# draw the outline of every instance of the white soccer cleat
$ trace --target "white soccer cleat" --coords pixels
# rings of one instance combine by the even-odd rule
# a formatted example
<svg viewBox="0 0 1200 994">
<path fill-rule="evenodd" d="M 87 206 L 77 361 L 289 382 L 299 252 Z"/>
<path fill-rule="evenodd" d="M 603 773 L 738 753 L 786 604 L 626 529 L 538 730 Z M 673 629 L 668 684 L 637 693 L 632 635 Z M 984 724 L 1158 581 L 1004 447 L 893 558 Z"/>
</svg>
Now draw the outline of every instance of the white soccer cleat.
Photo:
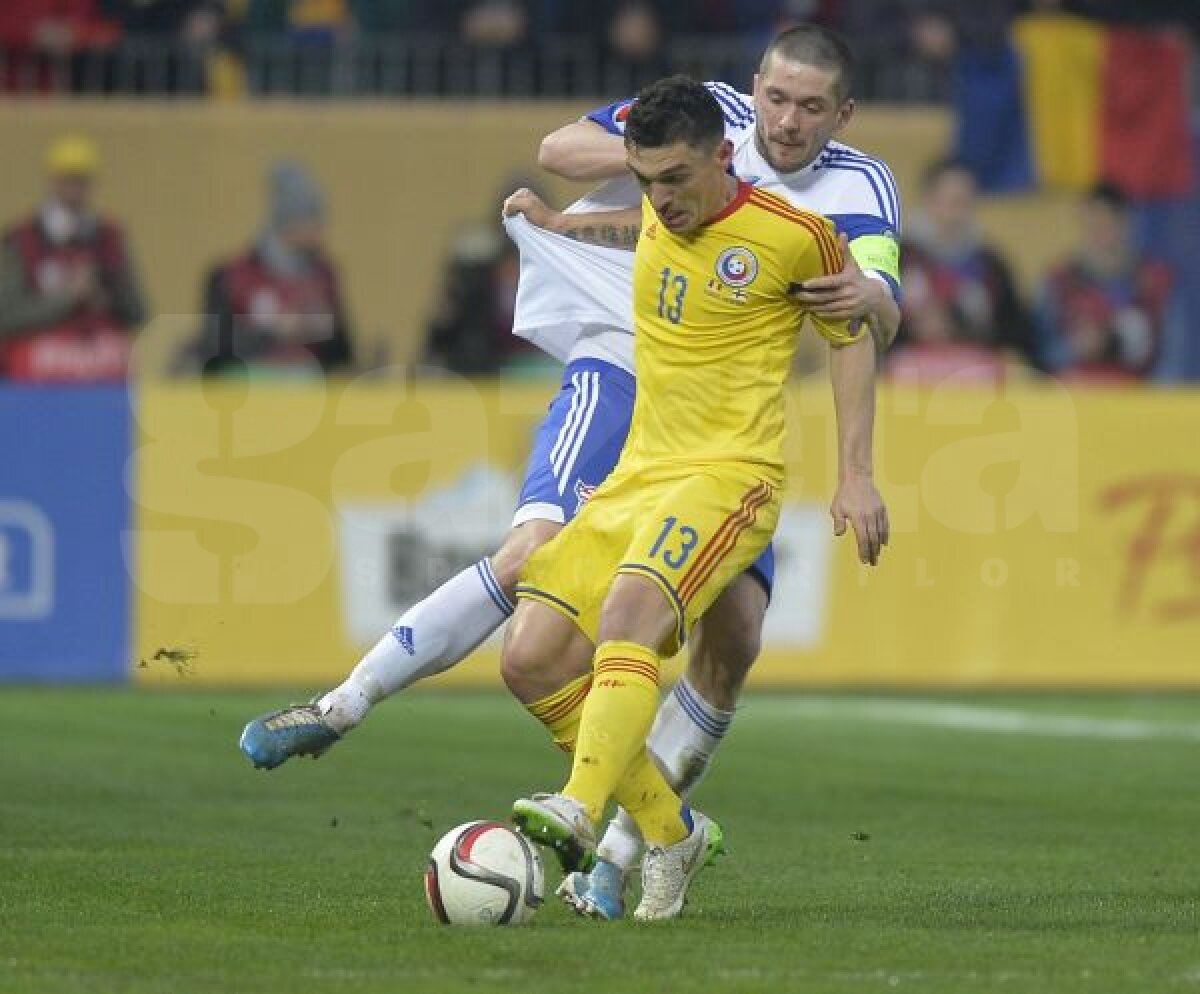
<svg viewBox="0 0 1200 994">
<path fill-rule="evenodd" d="M 521 833 L 537 844 L 551 848 L 556 852 L 565 873 L 590 870 L 594 863 L 596 846 L 594 827 L 580 803 L 562 794 L 538 793 L 529 798 L 518 799 L 513 806 L 513 822 Z"/>
<path fill-rule="evenodd" d="M 689 836 L 677 844 L 667 847 L 650 846 L 644 857 L 642 871 L 642 897 L 633 917 L 640 922 L 674 918 L 681 914 L 692 878 L 705 866 L 710 851 L 720 845 L 721 830 L 717 824 L 700 812 L 692 810 L 693 830 Z"/>
</svg>

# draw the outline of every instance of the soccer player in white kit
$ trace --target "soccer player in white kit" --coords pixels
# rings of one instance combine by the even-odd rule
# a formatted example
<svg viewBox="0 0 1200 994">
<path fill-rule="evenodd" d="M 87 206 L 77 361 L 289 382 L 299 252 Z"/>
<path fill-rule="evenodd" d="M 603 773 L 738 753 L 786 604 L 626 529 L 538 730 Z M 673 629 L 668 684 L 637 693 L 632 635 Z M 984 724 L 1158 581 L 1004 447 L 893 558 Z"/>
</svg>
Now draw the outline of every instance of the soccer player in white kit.
<svg viewBox="0 0 1200 994">
<path fill-rule="evenodd" d="M 508 619 L 518 576 L 528 557 L 562 528 L 616 463 L 632 414 L 634 387 L 630 274 L 637 231 L 616 225 L 592 234 L 609 248 L 570 242 L 553 233 L 562 217 L 525 199 L 529 219 L 511 218 L 506 222 L 523 255 L 515 330 L 566 362 L 562 387 L 538 432 L 511 532 L 497 552 L 457 575 L 406 612 L 357 665 L 345 682 L 314 702 L 266 714 L 246 725 L 240 745 L 255 766 L 274 768 L 293 755 L 319 755 L 362 720 L 372 705 L 424 677 L 444 671 L 462 660 Z M 727 136 L 735 146 L 733 169 L 740 178 L 831 219 L 848 239 L 852 258 L 843 274 L 805 285 L 796 295 L 806 306 L 826 317 L 868 320 L 881 351 L 898 328 L 900 203 L 887 165 L 833 139 L 854 113 L 850 89 L 851 59 L 844 42 L 824 29 L 804 26 L 781 33 L 767 48 L 750 98 L 721 82 L 707 84 L 724 110 Z M 688 670 L 663 703 L 648 743 L 673 786 L 684 795 L 701 779 L 730 724 L 741 683 L 756 657 L 773 575 L 771 550 L 729 586 L 700 623 L 690 644 Z M 624 164 L 623 123 L 632 99 L 606 105 L 545 138 L 539 160 L 544 167 L 567 178 L 608 182 L 573 206 L 568 213 L 606 211 L 638 204 L 640 195 Z M 618 816 L 599 847 L 600 861 L 591 875 L 567 880 L 568 896 L 585 898 L 602 918 L 621 916 L 625 879 L 642 845 L 631 822 Z M 585 676 L 524 666 L 519 654 L 510 654 L 503 675 L 512 692 L 553 732 L 553 719 Z M 853 525 L 862 554 L 873 486 L 868 481 L 840 492 L 831 509 L 837 534 Z"/>
</svg>

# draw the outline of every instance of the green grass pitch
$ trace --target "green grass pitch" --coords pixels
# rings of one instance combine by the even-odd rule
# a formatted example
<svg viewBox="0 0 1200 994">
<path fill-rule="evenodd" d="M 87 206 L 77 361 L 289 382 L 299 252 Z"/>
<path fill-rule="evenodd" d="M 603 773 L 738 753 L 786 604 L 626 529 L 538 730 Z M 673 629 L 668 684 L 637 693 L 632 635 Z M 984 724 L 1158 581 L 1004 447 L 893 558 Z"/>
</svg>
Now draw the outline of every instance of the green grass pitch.
<svg viewBox="0 0 1200 994">
<path fill-rule="evenodd" d="M 1014 992 L 1146 994 L 1200 990 L 1200 698 L 902 698 L 750 696 L 697 803 L 724 823 L 731 854 L 697 879 L 685 919 L 651 926 L 587 923 L 550 901 L 527 929 L 454 929 L 434 925 L 424 905 L 420 873 L 439 833 L 465 819 L 504 816 L 514 796 L 559 785 L 565 764 L 526 715 L 500 694 L 416 693 L 389 703 L 320 762 L 295 761 L 272 773 L 252 771 L 234 745 L 245 719 L 299 694 L 0 689 L 0 991 L 27 994 L 256 994 L 260 992 L 629 992 Z"/>
</svg>

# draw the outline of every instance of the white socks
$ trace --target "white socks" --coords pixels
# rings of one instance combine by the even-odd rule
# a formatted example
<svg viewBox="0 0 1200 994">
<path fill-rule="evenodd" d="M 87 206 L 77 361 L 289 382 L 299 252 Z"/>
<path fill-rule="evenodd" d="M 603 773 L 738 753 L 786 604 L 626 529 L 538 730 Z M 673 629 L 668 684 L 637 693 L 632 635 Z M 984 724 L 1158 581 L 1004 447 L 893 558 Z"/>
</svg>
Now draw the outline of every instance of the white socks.
<svg viewBox="0 0 1200 994">
<path fill-rule="evenodd" d="M 684 675 L 661 705 L 647 741 L 647 746 L 669 783 L 685 799 L 706 773 L 715 752 L 733 720 L 734 712 L 715 708 L 701 697 Z M 642 848 L 642 837 L 631 817 L 619 808 L 598 847 L 598 856 L 618 866 L 627 874 L 639 856 Z"/>
<path fill-rule="evenodd" d="M 342 735 L 361 722 L 372 705 L 423 678 L 447 670 L 467 656 L 502 625 L 513 612 L 513 606 L 496 579 L 486 558 L 444 583 L 423 600 L 412 606 L 363 658 L 343 683 L 319 699 L 318 706 L 332 728 Z"/>
</svg>

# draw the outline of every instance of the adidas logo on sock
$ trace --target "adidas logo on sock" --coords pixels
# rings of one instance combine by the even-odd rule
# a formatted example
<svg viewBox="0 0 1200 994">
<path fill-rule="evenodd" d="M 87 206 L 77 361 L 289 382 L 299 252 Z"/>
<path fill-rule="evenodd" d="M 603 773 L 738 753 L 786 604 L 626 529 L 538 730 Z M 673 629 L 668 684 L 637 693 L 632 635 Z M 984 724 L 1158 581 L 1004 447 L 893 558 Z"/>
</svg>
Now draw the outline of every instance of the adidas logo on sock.
<svg viewBox="0 0 1200 994">
<path fill-rule="evenodd" d="M 404 650 L 410 655 L 415 655 L 415 649 L 413 631 L 410 627 L 397 625 L 391 629 L 391 633 L 399 643 Z"/>
</svg>

